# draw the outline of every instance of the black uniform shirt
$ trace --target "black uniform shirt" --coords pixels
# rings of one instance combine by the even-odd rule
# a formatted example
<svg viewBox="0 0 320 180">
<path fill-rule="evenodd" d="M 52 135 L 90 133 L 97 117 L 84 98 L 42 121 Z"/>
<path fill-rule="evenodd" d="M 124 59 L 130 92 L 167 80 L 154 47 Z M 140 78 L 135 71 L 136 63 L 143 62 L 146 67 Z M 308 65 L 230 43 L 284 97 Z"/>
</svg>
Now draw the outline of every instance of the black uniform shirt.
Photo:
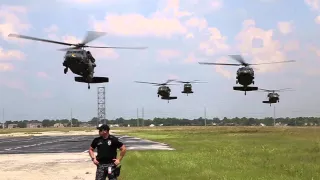
<svg viewBox="0 0 320 180">
<path fill-rule="evenodd" d="M 119 149 L 124 144 L 115 137 L 116 136 L 110 135 L 106 139 L 101 136 L 96 138 L 92 141 L 91 146 L 93 149 L 97 148 L 97 154 L 96 158 L 100 165 L 101 164 L 106 164 L 115 162 L 112 160 L 117 158 L 117 149 Z"/>
</svg>

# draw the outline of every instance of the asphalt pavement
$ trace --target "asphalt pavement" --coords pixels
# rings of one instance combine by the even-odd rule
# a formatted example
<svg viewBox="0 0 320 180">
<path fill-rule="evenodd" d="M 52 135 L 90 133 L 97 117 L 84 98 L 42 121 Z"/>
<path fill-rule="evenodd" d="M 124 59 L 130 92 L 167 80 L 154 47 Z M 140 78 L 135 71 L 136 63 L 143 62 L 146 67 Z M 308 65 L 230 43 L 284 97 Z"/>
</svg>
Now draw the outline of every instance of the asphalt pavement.
<svg viewBox="0 0 320 180">
<path fill-rule="evenodd" d="M 14 137 L 0 138 L 0 154 L 19 154 L 42 153 L 78 153 L 82 152 L 84 153 L 88 152 L 88 150 L 93 139 L 98 136 L 78 135 L 80 136 L 36 136 L 18 137 Z M 127 148 L 127 150 L 174 150 L 174 149 L 165 144 L 143 139 L 133 137 L 129 136 L 120 136 L 116 135 L 125 145 Z"/>
</svg>

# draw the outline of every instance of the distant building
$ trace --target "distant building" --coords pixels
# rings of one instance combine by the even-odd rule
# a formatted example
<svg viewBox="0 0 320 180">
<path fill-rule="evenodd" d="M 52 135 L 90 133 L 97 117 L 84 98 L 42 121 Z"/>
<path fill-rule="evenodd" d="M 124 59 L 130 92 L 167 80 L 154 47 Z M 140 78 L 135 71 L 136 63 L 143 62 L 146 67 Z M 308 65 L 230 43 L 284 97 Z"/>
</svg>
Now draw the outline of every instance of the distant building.
<svg viewBox="0 0 320 180">
<path fill-rule="evenodd" d="M 91 125 L 89 123 L 83 122 L 79 124 L 79 127 L 91 127 Z"/>
<path fill-rule="evenodd" d="M 53 126 L 56 128 L 66 127 L 61 123 L 55 123 Z"/>
<path fill-rule="evenodd" d="M 8 124 L 8 126 L 9 130 L 11 128 L 18 128 L 18 124 Z"/>
<path fill-rule="evenodd" d="M 27 123 L 26 128 L 42 128 L 42 126 L 43 128 L 42 123 Z"/>
</svg>

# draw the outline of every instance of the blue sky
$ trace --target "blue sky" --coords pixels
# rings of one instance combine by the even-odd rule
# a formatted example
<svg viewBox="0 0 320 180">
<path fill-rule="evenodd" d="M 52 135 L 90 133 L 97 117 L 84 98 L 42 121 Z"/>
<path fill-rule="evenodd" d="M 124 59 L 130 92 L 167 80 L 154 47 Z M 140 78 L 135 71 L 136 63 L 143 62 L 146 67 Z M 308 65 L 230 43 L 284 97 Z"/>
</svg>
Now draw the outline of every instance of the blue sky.
<svg viewBox="0 0 320 180">
<path fill-rule="evenodd" d="M 62 65 L 64 53 L 56 50 L 64 47 L 59 45 L 7 38 L 8 33 L 17 33 L 63 41 L 81 41 L 87 30 L 106 31 L 107 35 L 89 44 L 92 45 L 129 46 L 147 46 L 148 50 L 91 50 L 97 61 L 96 76 L 109 76 L 110 82 L 106 84 L 107 118 L 112 119 L 117 117 L 136 118 L 136 108 L 144 108 L 146 118 L 161 117 L 197 118 L 203 115 L 206 106 L 208 118 L 219 117 L 264 117 L 273 115 L 273 108 L 261 103 L 268 94 L 260 92 L 249 92 L 246 97 L 242 92 L 233 91 L 237 67 L 219 67 L 198 65 L 197 61 L 220 62 L 234 62 L 226 55 L 242 53 L 248 62 L 253 63 L 296 59 L 296 63 L 259 66 L 256 72 L 256 85 L 262 88 L 273 89 L 292 88 L 296 91 L 284 92 L 280 93 L 280 103 L 276 105 L 276 115 L 281 117 L 316 116 L 320 113 L 318 109 L 320 98 L 316 95 L 319 90 L 318 80 L 320 73 L 316 67 L 320 65 L 319 57 L 320 53 L 319 34 L 319 21 L 315 20 L 320 13 L 318 9 L 304 1 L 292 1 L 289 6 L 287 1 L 264 0 L 248 2 L 243 0 L 236 1 L 226 0 L 192 0 L 188 1 L 144 0 L 112 0 L 108 1 L 96 0 L 81 1 L 77 0 L 42 1 L 36 0 L 22 2 L 3 0 L 0 10 L 0 107 L 5 109 L 5 119 L 20 119 L 69 118 L 72 107 L 74 116 L 85 121 L 97 115 L 97 87 L 102 85 L 92 85 L 91 91 L 87 89 L 87 85 L 74 82 L 74 74 L 64 74 Z M 132 81 L 165 82 L 169 77 L 185 81 L 197 79 L 209 82 L 205 84 L 193 84 L 194 94 L 187 96 L 181 93 L 183 85 L 172 87 L 172 94 L 179 98 L 169 103 L 158 98 L 156 93 L 157 87 L 145 84 L 137 84 Z M 259 42 L 263 47 L 253 49 L 251 41 Z"/>
</svg>

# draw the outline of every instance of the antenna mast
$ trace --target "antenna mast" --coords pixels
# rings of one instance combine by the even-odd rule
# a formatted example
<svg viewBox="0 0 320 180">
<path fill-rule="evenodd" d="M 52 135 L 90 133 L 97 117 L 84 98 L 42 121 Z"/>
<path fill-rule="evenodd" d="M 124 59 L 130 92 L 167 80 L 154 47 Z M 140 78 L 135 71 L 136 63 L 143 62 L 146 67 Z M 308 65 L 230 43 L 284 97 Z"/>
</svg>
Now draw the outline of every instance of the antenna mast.
<svg viewBox="0 0 320 180">
<path fill-rule="evenodd" d="M 204 116 L 205 120 L 204 123 L 205 121 L 205 126 L 207 126 L 207 122 L 206 111 L 206 106 L 204 109 Z"/>
<path fill-rule="evenodd" d="M 275 127 L 275 105 L 274 105 L 273 118 L 273 124 Z"/>
</svg>

